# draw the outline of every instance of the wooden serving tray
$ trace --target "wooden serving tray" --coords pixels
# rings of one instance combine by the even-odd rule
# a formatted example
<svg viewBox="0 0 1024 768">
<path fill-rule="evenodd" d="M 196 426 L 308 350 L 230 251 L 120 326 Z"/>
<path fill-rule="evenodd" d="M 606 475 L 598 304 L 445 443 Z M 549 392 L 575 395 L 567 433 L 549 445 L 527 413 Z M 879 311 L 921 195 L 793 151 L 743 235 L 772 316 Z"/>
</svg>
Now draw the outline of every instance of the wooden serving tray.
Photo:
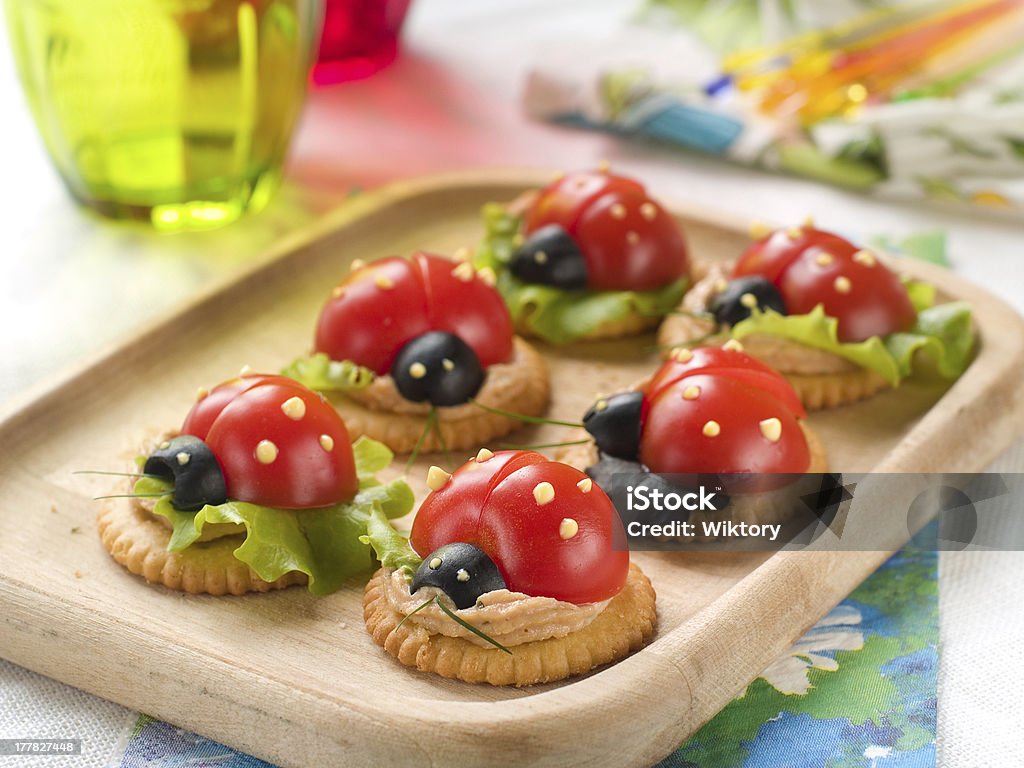
<svg viewBox="0 0 1024 768">
<path fill-rule="evenodd" d="M 446 253 L 479 241 L 481 203 L 509 198 L 546 178 L 522 173 L 450 176 L 399 184 L 358 198 L 281 246 L 275 260 L 183 308 L 3 417 L 0 431 L 0 655 L 19 664 L 284 766 L 479 765 L 644 765 L 665 755 L 742 690 L 763 668 L 879 565 L 888 552 L 712 553 L 636 553 L 658 592 L 659 626 L 652 645 L 619 663 L 575 681 L 520 690 L 463 684 L 408 670 L 375 646 L 363 628 L 360 581 L 327 598 L 313 598 L 301 588 L 239 598 L 183 595 L 146 584 L 114 563 L 97 541 L 94 496 L 112 490 L 108 479 L 71 474 L 78 469 L 119 469 L 147 434 L 179 424 L 197 389 L 234 375 L 243 364 L 272 372 L 309 347 L 320 306 L 352 261 L 423 249 Z M 900 266 L 973 305 L 980 339 L 978 358 L 953 387 L 911 382 L 867 402 L 810 417 L 827 445 L 835 471 L 972 471 L 981 469 L 1009 443 L 1021 427 L 1024 321 L 1001 301 L 928 264 L 908 263 Z M 553 415 L 577 419 L 596 394 L 624 387 L 654 370 L 654 336 L 642 340 L 547 350 L 554 382 Z M 696 211 L 680 211 L 693 254 L 700 258 L 732 258 L 746 245 L 746 234 L 734 223 Z M 874 505 L 873 525 L 906 517 L 885 499 Z M 531 442 L 552 436 L 547 428 L 518 432 L 515 442 Z M 421 496 L 424 460 L 411 475 Z M 908 534 L 894 528 L 896 544 Z"/>
</svg>

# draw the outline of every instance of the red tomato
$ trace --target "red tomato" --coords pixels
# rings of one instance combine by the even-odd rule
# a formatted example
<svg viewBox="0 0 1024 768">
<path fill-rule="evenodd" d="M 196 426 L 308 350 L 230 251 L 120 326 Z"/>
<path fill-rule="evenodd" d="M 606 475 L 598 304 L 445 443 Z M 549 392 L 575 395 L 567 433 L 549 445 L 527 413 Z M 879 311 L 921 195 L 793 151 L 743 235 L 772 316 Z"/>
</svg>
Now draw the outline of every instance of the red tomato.
<svg viewBox="0 0 1024 768">
<path fill-rule="evenodd" d="M 779 290 L 790 314 L 805 314 L 821 303 L 826 314 L 837 319 L 839 341 L 854 342 L 909 329 L 916 321 L 916 314 L 905 289 L 896 275 L 869 253 L 861 251 L 847 240 L 827 231 L 810 228 L 778 230 L 751 246 L 740 258 L 733 270 L 733 276 L 760 275 L 774 283 Z"/>
<path fill-rule="evenodd" d="M 454 473 L 450 482 L 424 499 L 413 525 L 409 543 L 423 557 L 446 543 L 463 542 L 478 546 L 496 563 L 510 590 L 581 604 L 610 599 L 622 589 L 628 575 L 629 559 L 622 523 L 610 499 L 595 484 L 585 483 L 586 491 L 578 484 L 589 478 L 577 469 L 528 451 L 503 451 L 480 463 L 473 459 Z M 541 483 L 549 483 L 554 494 L 548 502 L 540 503 L 534 493 Z"/>
<path fill-rule="evenodd" d="M 688 257 L 685 243 L 674 219 L 649 197 L 641 187 L 610 191 L 590 202 L 580 216 L 573 234 L 584 255 L 587 266 L 587 286 L 595 290 L 650 290 L 669 284 L 688 273 Z"/>
<path fill-rule="evenodd" d="M 507 361 L 512 356 L 514 329 L 505 301 L 495 289 L 476 276 L 466 280 L 456 272 L 457 262 L 438 256 L 420 252 L 413 255 L 413 264 L 420 273 L 426 292 L 429 329 L 449 332 L 459 337 L 474 350 L 484 368 Z"/>
<path fill-rule="evenodd" d="M 447 258 L 417 252 L 409 261 L 395 256 L 380 260 L 352 273 L 336 290 L 322 311 L 316 331 L 315 350 L 326 354 L 333 360 L 350 360 L 381 375 L 388 373 L 395 358 L 405 344 L 428 331 L 445 331 L 457 335 L 474 350 L 483 367 L 508 360 L 513 350 L 513 327 L 506 307 L 498 292 L 465 266 Z"/>
<path fill-rule="evenodd" d="M 524 234 L 529 235 L 541 227 L 552 224 L 560 225 L 575 240 L 587 264 L 587 288 L 594 290 L 649 290 L 666 285 L 688 274 L 688 254 L 682 235 L 674 219 L 649 197 L 641 184 L 633 179 L 604 172 L 580 172 L 567 175 L 542 190 L 524 218 Z"/>
<path fill-rule="evenodd" d="M 294 381 L 274 377 L 243 390 L 222 407 L 210 426 L 205 441 L 221 466 L 229 498 L 273 507 L 298 509 L 328 506 L 354 497 L 358 485 L 351 444 L 344 422 L 322 397 Z"/>
<path fill-rule="evenodd" d="M 643 187 L 637 182 L 626 177 L 612 175 L 604 171 L 584 171 L 565 174 L 540 191 L 537 198 L 525 215 L 524 234 L 528 235 L 543 226 L 556 223 L 572 235 L 581 213 L 590 202 L 613 190 L 634 190 L 643 193 Z"/>
<path fill-rule="evenodd" d="M 762 362 L 739 350 L 707 346 L 681 352 L 664 363 L 643 388 L 645 397 L 643 415 L 644 420 L 651 403 L 663 389 L 672 385 L 684 377 L 698 373 L 706 373 L 725 376 L 742 381 L 767 392 L 778 400 L 792 413 L 799 418 L 806 418 L 806 412 L 799 398 L 787 380 L 776 371 Z"/>
<path fill-rule="evenodd" d="M 484 462 L 471 459 L 454 471 L 451 481 L 438 491 L 432 492 L 418 510 L 410 536 L 410 542 L 413 548 L 424 557 L 445 544 L 456 542 L 475 543 L 459 537 L 466 531 L 477 529 L 485 502 L 493 487 L 509 474 L 524 466 L 546 460 L 538 453 L 527 451 L 499 451 Z"/>
<path fill-rule="evenodd" d="M 810 464 L 810 454 L 806 439 L 794 413 L 776 397 L 746 381 L 718 373 L 707 372 L 688 375 L 661 389 L 652 399 L 640 442 L 640 461 L 655 473 L 797 473 L 806 471 Z"/>
<path fill-rule="evenodd" d="M 858 249 L 846 239 L 829 232 L 808 227 L 801 228 L 778 229 L 750 246 L 739 259 L 733 269 L 732 276 L 760 275 L 779 287 L 779 278 L 789 265 L 808 248 L 816 247 L 838 254 L 847 252 L 851 254 Z"/>
<path fill-rule="evenodd" d="M 413 338 L 430 330 L 427 318 L 426 297 L 420 277 L 407 260 L 396 257 L 382 259 L 353 272 L 342 284 L 323 308 L 316 331 L 315 350 L 326 354 L 333 360 L 350 360 L 381 375 L 388 373 L 394 358 L 403 345 Z"/>
<path fill-rule="evenodd" d="M 859 342 L 874 336 L 882 336 L 909 329 L 915 324 L 916 314 L 906 290 L 896 275 L 870 255 L 857 257 L 852 253 L 834 253 L 811 247 L 798 256 L 783 273 L 778 285 L 790 314 L 805 314 L 821 303 L 825 314 L 838 320 L 838 339 L 844 342 Z"/>
<path fill-rule="evenodd" d="M 210 426 L 226 405 L 243 392 L 255 386 L 269 382 L 295 383 L 290 379 L 276 375 L 252 374 L 236 377 L 220 384 L 206 394 L 199 397 L 188 414 L 181 428 L 180 433 L 195 436 L 205 441 Z"/>
</svg>

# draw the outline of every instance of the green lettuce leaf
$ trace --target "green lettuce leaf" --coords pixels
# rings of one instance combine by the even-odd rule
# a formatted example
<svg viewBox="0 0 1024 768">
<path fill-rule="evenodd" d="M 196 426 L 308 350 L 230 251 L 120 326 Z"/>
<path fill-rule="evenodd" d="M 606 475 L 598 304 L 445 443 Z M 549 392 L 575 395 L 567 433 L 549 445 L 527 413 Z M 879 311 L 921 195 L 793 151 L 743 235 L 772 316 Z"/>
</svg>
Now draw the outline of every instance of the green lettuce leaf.
<svg viewBox="0 0 1024 768">
<path fill-rule="evenodd" d="M 496 287 L 504 298 L 515 321 L 526 325 L 541 338 L 556 344 L 570 343 L 587 335 L 605 323 L 622 321 L 631 316 L 661 317 L 676 308 L 690 282 L 684 278 L 652 291 L 625 291 L 571 292 L 548 286 L 524 283 L 513 276 L 506 267 L 515 249 L 515 236 L 519 229 L 520 219 L 508 213 L 502 205 L 493 203 L 485 206 L 483 212 L 486 235 L 473 260 L 478 270 L 489 266 L 497 275 Z"/>
<path fill-rule="evenodd" d="M 765 334 L 778 336 L 843 357 L 859 366 L 876 371 L 893 387 L 911 373 L 918 352 L 929 358 L 938 374 L 946 378 L 957 378 L 968 365 L 972 343 L 970 307 L 961 301 L 920 310 L 914 327 L 909 332 L 892 334 L 884 338 L 875 336 L 858 343 L 841 343 L 837 336 L 838 320 L 825 315 L 822 305 L 816 306 L 809 314 L 784 316 L 770 309 L 763 312 L 755 308 L 750 317 L 733 326 L 730 332 L 733 338 L 740 339 L 753 334 Z M 917 296 L 923 299 L 923 292 Z"/>
<path fill-rule="evenodd" d="M 423 560 L 411 546 L 407 537 L 394 528 L 387 517 L 380 510 L 376 510 L 370 515 L 365 535 L 360 538 L 363 542 L 372 546 L 377 558 L 384 567 L 403 570 L 409 578 L 413 575 Z"/>
<path fill-rule="evenodd" d="M 936 292 L 935 288 L 932 284 L 924 282 L 911 280 L 907 280 L 902 283 L 907 291 L 910 302 L 916 312 L 920 313 L 924 310 L 933 306 L 935 302 Z"/>
<path fill-rule="evenodd" d="M 171 484 L 154 478 L 140 478 L 135 485 L 135 493 L 167 493 L 155 503 L 154 512 L 168 519 L 174 528 L 167 549 L 179 552 L 198 541 L 206 524 L 239 524 L 246 528 L 245 539 L 234 552 L 235 557 L 250 566 L 260 578 L 271 582 L 292 571 L 304 572 L 309 578 L 309 592 L 319 595 L 335 592 L 347 578 L 369 569 L 372 562 L 370 547 L 362 538 L 374 513 L 385 520 L 407 514 L 413 508 L 414 494 L 403 479 L 382 484 L 373 473 L 388 466 L 393 456 L 387 447 L 362 436 L 352 445 L 360 487 L 352 500 L 323 508 L 300 510 L 288 510 L 231 500 L 219 505 L 206 505 L 197 512 L 183 512 L 171 506 Z"/>
<path fill-rule="evenodd" d="M 947 251 L 947 241 L 945 233 L 938 231 L 917 232 L 906 237 L 876 236 L 869 241 L 870 245 L 883 251 L 908 256 L 944 267 L 950 267 L 951 263 Z"/>
<path fill-rule="evenodd" d="M 316 391 L 350 391 L 366 388 L 376 376 L 372 370 L 359 366 L 351 361 L 333 361 L 324 353 L 316 353 L 309 356 L 299 357 L 281 371 L 281 375 L 294 379 Z"/>
<path fill-rule="evenodd" d="M 964 302 L 951 302 L 923 310 L 919 313 L 915 327 L 908 332 L 891 334 L 885 338 L 886 347 L 897 362 L 902 376 L 908 376 L 911 372 L 915 356 L 919 351 L 929 359 L 940 377 L 952 379 L 959 377 L 969 364 L 973 343 L 970 306 Z"/>
</svg>

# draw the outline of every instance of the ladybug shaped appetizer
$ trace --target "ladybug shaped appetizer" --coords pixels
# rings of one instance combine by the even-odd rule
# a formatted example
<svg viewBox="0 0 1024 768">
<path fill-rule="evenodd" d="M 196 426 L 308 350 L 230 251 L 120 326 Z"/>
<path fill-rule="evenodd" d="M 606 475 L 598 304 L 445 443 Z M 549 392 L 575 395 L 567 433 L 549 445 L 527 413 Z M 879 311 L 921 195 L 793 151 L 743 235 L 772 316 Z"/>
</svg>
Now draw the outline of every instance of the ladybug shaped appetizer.
<svg viewBox="0 0 1024 768">
<path fill-rule="evenodd" d="M 899 279 L 874 252 L 862 249 L 838 235 L 810 226 L 754 232 L 756 241 L 732 267 L 717 265 L 684 297 L 680 312 L 665 320 L 658 336 L 665 348 L 704 340 L 741 339 L 749 352 L 786 375 L 808 409 L 830 407 L 865 398 L 910 376 L 918 351 L 930 358 L 936 372 L 946 378 L 957 378 L 967 366 L 973 341 L 969 307 L 960 301 L 935 306 L 935 289 L 928 284 Z"/>
<path fill-rule="evenodd" d="M 564 451 L 561 458 L 584 469 L 610 492 L 617 479 L 648 473 L 705 476 L 744 476 L 756 481 L 753 486 L 739 478 L 730 478 L 733 489 L 775 488 L 778 484 L 764 475 L 798 475 L 826 471 L 825 449 L 805 421 L 805 410 L 787 379 L 742 351 L 740 343 L 732 339 L 723 347 L 679 348 L 646 383 L 634 390 L 599 398 L 584 416 L 583 425 L 594 442 Z M 794 510 L 764 507 L 748 504 L 731 504 L 727 509 L 692 512 L 688 519 L 694 523 L 723 519 L 722 514 L 732 515 L 735 522 L 766 524 L 780 521 Z"/>
<path fill-rule="evenodd" d="M 519 423 L 494 411 L 536 415 L 544 410 L 550 394 L 546 366 L 536 350 L 514 335 L 511 319 L 488 271 L 477 272 L 470 263 L 417 251 L 409 260 L 391 256 L 369 264 L 355 263 L 349 277 L 333 290 L 318 319 L 313 355 L 293 362 L 284 372 L 325 393 L 354 433 L 376 438 L 398 452 L 470 447 L 519 427 Z"/>
<path fill-rule="evenodd" d="M 519 331 L 556 343 L 627 336 L 652 328 L 677 304 L 689 283 L 690 271 L 686 243 L 676 221 L 633 179 L 600 170 L 562 175 L 545 188 L 527 193 L 508 206 L 492 204 L 483 209 L 487 236 L 473 260 L 479 267 L 494 269 L 498 285 Z"/>
<path fill-rule="evenodd" d="M 414 496 L 404 480 L 382 485 L 373 476 L 390 462 L 391 452 L 381 444 L 364 438 L 351 445 L 345 424 L 323 397 L 289 378 L 270 375 L 242 375 L 201 394 L 177 432 L 166 436 L 138 463 L 142 471 L 130 494 L 112 498 L 97 515 L 101 541 L 117 562 L 151 582 L 192 593 L 237 594 L 307 583 L 311 592 L 324 595 L 337 589 L 344 578 L 367 568 L 371 562 L 368 547 L 359 540 L 375 507 L 390 516 L 402 516 L 411 509 Z"/>
<path fill-rule="evenodd" d="M 481 452 L 450 475 L 434 466 L 427 477 L 431 491 L 419 509 L 408 542 L 385 524 L 382 534 L 371 529 L 370 538 L 384 566 L 367 585 L 364 600 L 365 623 L 374 640 L 406 665 L 471 682 L 521 686 L 563 679 L 618 659 L 642 646 L 652 636 L 655 619 L 655 595 L 648 579 L 630 561 L 620 518 L 608 497 L 583 472 L 530 451 Z"/>
</svg>

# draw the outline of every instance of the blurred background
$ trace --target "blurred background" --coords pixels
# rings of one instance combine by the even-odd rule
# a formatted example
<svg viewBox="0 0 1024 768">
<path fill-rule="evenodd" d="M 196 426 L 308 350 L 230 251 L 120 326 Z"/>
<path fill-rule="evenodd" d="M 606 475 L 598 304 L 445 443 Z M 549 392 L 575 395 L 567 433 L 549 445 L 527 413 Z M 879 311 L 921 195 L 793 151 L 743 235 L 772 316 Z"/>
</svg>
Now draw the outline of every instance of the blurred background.
<svg viewBox="0 0 1024 768">
<path fill-rule="evenodd" d="M 162 236 L 140 226 L 112 226 L 80 209 L 66 193 L 47 155 L 18 82 L 10 50 L 0 54 L 5 170 L 0 207 L 5 251 L 0 261 L 0 304 L 8 322 L 0 350 L 12 371 L 0 381 L 0 401 L 68 363 L 131 331 L 143 320 L 259 261 L 270 243 L 316 219 L 354 193 L 401 178 L 460 169 L 502 166 L 579 169 L 608 159 L 617 171 L 637 176 L 668 200 L 727 210 L 739 218 L 785 223 L 813 214 L 821 224 L 861 238 L 882 234 L 897 236 L 942 229 L 961 273 L 1013 301 L 1024 293 L 1024 272 L 1011 267 L 1020 237 L 1020 169 L 1007 159 L 1021 126 L 1019 57 L 1006 56 L 979 68 L 978 91 L 951 90 L 953 97 L 851 112 L 858 122 L 828 121 L 812 130 L 782 109 L 767 115 L 736 104 L 751 97 L 734 85 L 708 92 L 721 77 L 726 54 L 785 40 L 802 31 L 878 13 L 878 1 L 809 2 L 585 0 L 495 0 L 472 4 L 449 0 L 416 0 L 407 11 L 398 58 L 321 75 L 321 81 L 362 75 L 361 79 L 313 85 L 294 133 L 281 187 L 261 212 L 218 230 Z M 966 139 L 938 139 L 933 147 L 897 116 L 895 128 L 864 128 L 884 123 L 886 109 L 934 104 L 959 115 L 928 115 L 919 134 L 954 128 L 976 139 L 950 167 L 940 167 Z M 1019 6 L 1013 27 L 1006 12 L 988 28 L 1004 31 L 993 52 L 1020 51 Z M 958 104 L 961 99 L 999 102 L 1010 111 L 997 126 L 991 109 Z M 897 52 L 897 70 L 932 46 L 916 37 L 917 49 Z M 912 168 L 889 180 L 879 168 L 898 165 L 904 156 Z M 976 56 L 940 72 L 947 78 L 976 62 Z M 99 95 L 88 97 L 84 110 L 99 111 Z M 825 185 L 794 174 L 799 172 L 830 180 Z M 930 175 L 931 181 L 914 186 L 905 180 Z M 899 81 L 904 90 L 929 79 Z M 895 149 L 880 149 L 883 134 Z M 8 9 L 33 5 L 12 0 Z"/>
</svg>

